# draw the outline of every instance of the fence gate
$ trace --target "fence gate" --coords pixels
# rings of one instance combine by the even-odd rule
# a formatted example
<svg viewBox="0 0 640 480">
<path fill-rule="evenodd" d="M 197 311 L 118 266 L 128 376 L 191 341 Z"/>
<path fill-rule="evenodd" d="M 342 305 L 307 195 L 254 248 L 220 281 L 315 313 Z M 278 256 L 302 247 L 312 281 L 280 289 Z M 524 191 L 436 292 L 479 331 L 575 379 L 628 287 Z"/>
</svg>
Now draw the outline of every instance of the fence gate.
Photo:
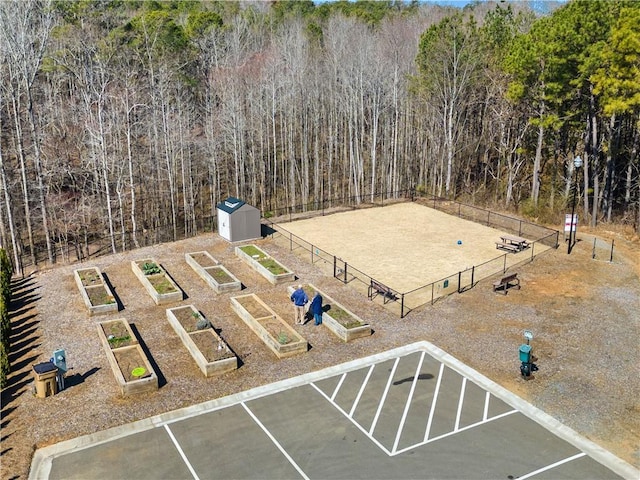
<svg viewBox="0 0 640 480">
<path fill-rule="evenodd" d="M 348 281 L 348 263 L 334 256 L 334 267 L 333 276 L 341 281 L 346 284 Z"/>
<path fill-rule="evenodd" d="M 458 293 L 461 293 L 472 288 L 474 283 L 474 279 L 475 267 L 472 267 L 460 272 L 459 271 Z"/>
</svg>

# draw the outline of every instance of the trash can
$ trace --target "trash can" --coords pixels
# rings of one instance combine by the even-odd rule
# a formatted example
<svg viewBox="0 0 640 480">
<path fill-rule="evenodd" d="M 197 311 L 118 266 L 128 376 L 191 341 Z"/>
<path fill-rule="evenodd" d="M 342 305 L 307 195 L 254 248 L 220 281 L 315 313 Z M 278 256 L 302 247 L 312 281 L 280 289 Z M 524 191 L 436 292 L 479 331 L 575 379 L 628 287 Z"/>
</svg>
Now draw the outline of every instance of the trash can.
<svg viewBox="0 0 640 480">
<path fill-rule="evenodd" d="M 527 344 L 522 344 L 519 349 L 519 353 L 520 361 L 526 363 L 530 363 L 531 350 L 531 346 Z"/>
<path fill-rule="evenodd" d="M 33 365 L 33 371 L 35 382 L 36 397 L 43 398 L 53 395 L 57 393 L 57 380 L 58 368 L 51 362 L 44 362 L 39 364 Z"/>
</svg>

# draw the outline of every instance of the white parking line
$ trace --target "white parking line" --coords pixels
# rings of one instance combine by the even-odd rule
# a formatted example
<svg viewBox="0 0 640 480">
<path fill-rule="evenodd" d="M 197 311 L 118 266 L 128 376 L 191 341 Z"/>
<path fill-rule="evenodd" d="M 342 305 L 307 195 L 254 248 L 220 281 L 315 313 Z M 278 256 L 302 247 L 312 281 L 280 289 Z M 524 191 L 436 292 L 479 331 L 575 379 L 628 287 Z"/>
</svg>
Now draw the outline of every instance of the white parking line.
<svg viewBox="0 0 640 480">
<path fill-rule="evenodd" d="M 347 375 L 346 371 L 345 373 L 343 373 L 331 397 L 331 401 L 334 401 L 341 387 L 341 386 L 345 379 Z"/>
<path fill-rule="evenodd" d="M 376 439 L 357 422 L 347 414 L 348 413 L 344 410 L 328 396 L 318 387 L 317 387 L 313 382 L 309 384 L 337 410 L 341 413 L 357 428 L 369 439 L 375 444 L 384 452 L 388 455 L 391 456 L 390 452 Z"/>
<path fill-rule="evenodd" d="M 460 420 L 464 401 L 464 397 L 467 379 L 466 377 L 462 377 L 462 382 L 457 411 L 455 423 L 454 427 L 454 431 L 457 431 L 459 428 Z"/>
<path fill-rule="evenodd" d="M 405 406 L 401 420 L 398 429 L 394 443 L 391 452 L 392 454 L 396 451 L 403 429 L 413 397 L 426 352 L 423 351 L 418 362 L 409 394 L 406 401 Z"/>
<path fill-rule="evenodd" d="M 309 480 L 309 477 L 305 473 L 293 459 L 286 451 L 269 431 L 249 408 L 244 402 L 239 403 L 246 411 L 251 417 L 254 421 L 265 433 L 272 442 L 280 451 L 283 455 L 290 463 L 300 474 L 304 479 Z"/>
<path fill-rule="evenodd" d="M 565 463 L 567 463 L 576 459 L 586 456 L 587 453 L 581 452 L 573 456 L 559 461 L 547 466 L 534 471 L 519 477 L 518 476 L 518 480 L 524 480 L 540 473 L 547 471 Z"/>
<path fill-rule="evenodd" d="M 487 420 L 488 415 L 489 403 L 490 397 L 490 393 L 491 392 L 487 391 L 485 393 L 485 401 L 483 413 L 483 420 Z"/>
<path fill-rule="evenodd" d="M 363 382 L 356 398 L 349 413 L 349 417 L 352 417 L 358 404 L 361 397 L 365 389 L 369 379 L 375 367 L 375 364 L 372 364 L 369 369 L 367 375 L 363 381 Z"/>
<path fill-rule="evenodd" d="M 444 438 L 469 430 L 485 424 L 493 422 L 493 421 L 510 415 L 518 412 L 517 410 L 513 410 L 499 415 L 485 421 L 481 421 L 464 427 L 456 431 L 452 431 L 444 434 L 413 445 L 407 447 L 397 451 L 392 454 L 397 455 L 421 446 L 438 441 Z"/>
<path fill-rule="evenodd" d="M 165 424 L 164 427 L 173 443 L 175 447 L 178 451 L 184 462 L 191 473 L 194 480 L 199 480 L 199 478 L 186 456 L 179 444 L 177 440 L 174 436 L 168 425 Z"/>
<path fill-rule="evenodd" d="M 430 431 L 435 411 L 436 404 L 439 391 L 444 370 L 444 363 L 441 363 L 440 366 L 438 377 L 433 397 L 433 402 L 432 402 L 427 424 L 424 437 L 424 442 L 426 442 L 429 438 Z"/>
<path fill-rule="evenodd" d="M 372 435 L 380 415 L 387 396 L 392 383 L 393 378 L 398 364 L 401 357 L 396 357 L 394 364 L 388 378 L 386 386 L 382 396 L 379 403 L 378 408 L 371 426 L 369 432 L 370 435 Z"/>
</svg>

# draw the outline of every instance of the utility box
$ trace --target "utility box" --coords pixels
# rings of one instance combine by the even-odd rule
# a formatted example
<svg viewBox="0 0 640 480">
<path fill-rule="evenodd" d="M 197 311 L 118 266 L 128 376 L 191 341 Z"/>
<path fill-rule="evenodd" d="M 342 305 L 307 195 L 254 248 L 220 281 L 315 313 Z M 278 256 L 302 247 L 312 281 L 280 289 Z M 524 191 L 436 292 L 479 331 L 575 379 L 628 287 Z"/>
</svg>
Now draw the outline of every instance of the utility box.
<svg viewBox="0 0 640 480">
<path fill-rule="evenodd" d="M 66 357 L 66 353 L 64 349 L 56 349 L 53 353 L 52 361 L 62 374 L 65 374 L 67 371 Z"/>
<path fill-rule="evenodd" d="M 35 395 L 39 398 L 44 398 L 48 396 L 55 395 L 57 392 L 57 380 L 58 368 L 51 362 L 44 362 L 39 364 L 33 365 L 33 372 L 35 383 Z"/>
<path fill-rule="evenodd" d="M 67 364 L 66 353 L 64 349 L 58 349 L 53 351 L 53 356 L 51 360 L 58 369 L 57 381 L 58 385 L 58 391 L 61 391 L 65 389 L 64 380 L 65 375 L 68 369 Z"/>
<path fill-rule="evenodd" d="M 527 344 L 524 344 L 520 346 L 519 351 L 519 355 L 520 361 L 526 363 L 530 363 L 531 355 L 531 346 Z"/>
</svg>

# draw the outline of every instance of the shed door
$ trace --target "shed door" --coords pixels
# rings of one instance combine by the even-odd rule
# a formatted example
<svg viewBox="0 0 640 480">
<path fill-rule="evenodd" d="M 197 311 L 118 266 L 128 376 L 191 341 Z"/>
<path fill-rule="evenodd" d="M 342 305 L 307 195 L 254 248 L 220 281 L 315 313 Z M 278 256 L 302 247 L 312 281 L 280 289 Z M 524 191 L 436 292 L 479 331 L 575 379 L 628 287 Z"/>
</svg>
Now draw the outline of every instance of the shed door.
<svg viewBox="0 0 640 480">
<path fill-rule="evenodd" d="M 230 217 L 228 213 L 219 210 L 219 234 L 224 238 L 231 241 L 231 234 Z"/>
</svg>

